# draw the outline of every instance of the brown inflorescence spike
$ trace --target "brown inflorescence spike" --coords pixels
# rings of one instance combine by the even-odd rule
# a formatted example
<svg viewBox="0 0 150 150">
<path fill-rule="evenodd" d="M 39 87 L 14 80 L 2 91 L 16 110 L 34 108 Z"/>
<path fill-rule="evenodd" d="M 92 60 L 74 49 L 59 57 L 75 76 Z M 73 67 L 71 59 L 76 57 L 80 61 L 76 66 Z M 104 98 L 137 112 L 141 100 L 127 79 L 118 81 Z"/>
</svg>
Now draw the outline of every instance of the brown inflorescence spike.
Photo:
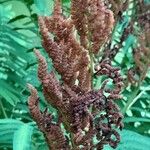
<svg viewBox="0 0 150 150">
<path fill-rule="evenodd" d="M 123 116 L 121 114 L 118 106 L 113 101 L 121 98 L 120 93 L 123 85 L 123 81 L 118 68 L 112 67 L 110 60 L 104 59 L 97 65 L 97 70 L 93 68 L 95 62 L 94 58 L 103 44 L 109 37 L 114 24 L 114 17 L 112 11 L 108 9 L 102 0 L 71 0 L 71 16 L 69 17 L 64 16 L 62 11 L 61 0 L 55 0 L 54 11 L 52 16 L 39 16 L 38 19 L 40 31 L 42 39 L 42 44 L 48 55 L 52 60 L 54 71 L 49 72 L 48 69 L 46 59 L 38 50 L 34 50 L 38 60 L 38 76 L 41 83 L 44 97 L 49 104 L 56 109 L 58 118 L 53 119 L 53 115 L 49 113 L 47 108 L 42 112 L 39 107 L 38 104 L 39 99 L 37 90 L 33 86 L 29 85 L 31 95 L 28 102 L 31 115 L 36 122 L 39 128 L 43 133 L 50 149 L 55 150 L 75 150 L 82 149 L 84 150 L 97 148 L 98 149 L 102 149 L 105 144 L 109 144 L 111 147 L 115 148 L 118 144 L 120 140 L 120 137 L 118 133 L 114 128 L 122 129 L 123 125 L 122 120 Z M 110 78 L 115 86 L 113 90 L 107 88 L 109 80 L 105 80 L 97 91 L 92 87 L 93 77 L 105 75 Z M 93 137 L 97 138 L 98 142 L 97 144 L 93 144 Z M 66 135 L 61 128 L 61 124 L 66 129 Z M 57 72 L 60 76 L 59 81 L 56 77 Z M 113 135 L 117 140 L 112 139 Z"/>
<path fill-rule="evenodd" d="M 47 65 L 47 63 L 45 59 L 40 53 L 38 50 L 34 49 L 34 51 L 36 55 L 39 62 L 38 69 L 38 76 L 40 81 L 43 82 L 46 78 L 48 74 Z"/>
<path fill-rule="evenodd" d="M 106 41 L 106 40 L 109 36 L 111 32 L 114 25 L 114 17 L 112 12 L 106 8 L 103 2 L 104 1 L 98 0 L 91 0 L 89 3 L 89 12 L 88 23 L 88 27 L 90 32 L 90 36 L 92 43 L 92 52 L 96 54 L 97 54 L 100 48 Z"/>
<path fill-rule="evenodd" d="M 61 7 L 62 3 L 61 5 L 61 0 L 55 0 L 54 11 L 53 10 L 53 15 L 56 16 L 56 18 L 54 17 L 56 20 L 57 18 L 57 16 L 61 16 L 62 14 L 62 5 Z"/>
<path fill-rule="evenodd" d="M 29 97 L 28 104 L 30 111 L 31 114 L 33 118 L 36 122 L 39 128 L 44 134 L 44 135 L 47 140 L 49 148 L 53 150 L 57 150 L 62 149 L 67 150 L 67 149 L 69 150 L 69 144 L 67 142 L 59 125 L 53 123 L 52 120 L 52 115 L 47 112 L 47 108 L 45 112 L 40 111 L 40 109 L 38 105 L 39 101 L 39 98 L 37 94 L 37 91 L 32 85 L 28 84 L 28 87 L 31 93 L 31 96 Z"/>
<path fill-rule="evenodd" d="M 30 112 L 32 116 L 32 117 L 37 123 L 37 124 L 41 125 L 39 124 L 41 123 L 43 118 L 42 119 L 42 114 L 39 108 L 38 104 L 39 102 L 38 103 L 39 100 L 38 93 L 36 89 L 30 84 L 27 85 L 29 90 L 30 90 L 31 95 L 28 100 L 28 104 Z M 41 126 L 42 131 L 43 129 L 43 127 Z"/>
<path fill-rule="evenodd" d="M 88 9 L 88 0 L 72 0 L 71 15 L 71 17 L 75 26 L 77 30 L 79 35 L 80 35 L 80 39 L 81 45 L 85 48 L 87 48 L 88 40 L 87 42 L 88 34 L 87 36 L 88 32 L 86 31 L 88 31 L 87 27 L 88 23 L 87 21 Z"/>
<path fill-rule="evenodd" d="M 109 93 L 110 93 L 109 98 L 115 99 L 119 99 L 121 98 L 120 93 L 122 89 L 123 85 L 123 78 L 122 78 L 120 73 L 119 72 L 120 69 L 118 68 L 112 67 L 109 61 L 110 60 L 105 59 L 107 60 L 103 60 L 99 65 L 98 67 L 97 65 L 97 72 L 94 74 L 99 75 L 106 75 L 113 80 L 113 85 L 114 83 L 115 87 L 112 91 L 112 89 L 106 89 L 105 87 L 105 91 Z M 105 85 L 106 87 L 106 84 Z"/>
</svg>

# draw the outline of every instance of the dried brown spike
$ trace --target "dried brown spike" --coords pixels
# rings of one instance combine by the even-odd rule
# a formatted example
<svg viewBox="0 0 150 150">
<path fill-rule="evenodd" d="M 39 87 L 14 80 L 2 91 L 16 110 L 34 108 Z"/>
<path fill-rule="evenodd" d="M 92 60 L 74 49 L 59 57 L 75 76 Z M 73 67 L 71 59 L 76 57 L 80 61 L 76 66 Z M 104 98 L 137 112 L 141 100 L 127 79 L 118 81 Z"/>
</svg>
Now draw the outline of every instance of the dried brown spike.
<svg viewBox="0 0 150 150">
<path fill-rule="evenodd" d="M 58 19 L 56 18 L 59 17 L 63 14 L 62 13 L 61 0 L 55 0 L 54 10 L 53 13 L 54 19 Z"/>
<path fill-rule="evenodd" d="M 89 3 L 89 10 L 88 25 L 91 37 L 90 36 L 92 43 L 92 52 L 96 54 L 97 54 L 100 48 L 104 43 L 109 36 L 114 25 L 114 16 L 112 12 L 106 8 L 103 1 L 99 0 L 91 0 Z"/>
<path fill-rule="evenodd" d="M 27 84 L 27 86 L 31 93 L 31 96 L 29 98 L 28 103 L 30 111 L 32 112 L 32 109 L 34 111 L 35 110 L 36 112 L 37 108 L 38 100 L 38 95 L 37 91 L 31 84 Z M 35 113 L 33 112 L 33 114 L 37 114 Z"/>
<path fill-rule="evenodd" d="M 46 77 L 48 74 L 47 67 L 47 63 L 45 59 L 41 54 L 40 51 L 39 51 L 35 49 L 34 50 L 34 51 L 36 55 L 39 62 L 38 69 L 38 76 L 41 82 L 43 82 L 46 78 Z"/>
<path fill-rule="evenodd" d="M 28 99 L 28 106 L 31 114 L 33 118 L 37 123 L 39 125 L 41 124 L 43 119 L 42 114 L 38 105 L 38 101 L 39 99 L 37 90 L 30 84 L 27 84 L 27 86 L 30 91 L 31 95 Z M 41 125 L 40 128 L 43 132 L 44 129 Z"/>
<path fill-rule="evenodd" d="M 40 111 L 38 104 L 38 95 L 37 91 L 33 86 L 29 85 L 28 86 L 31 92 L 31 96 L 29 98 L 29 105 L 30 113 L 40 129 L 43 132 L 48 144 L 49 148 L 53 150 L 76 150 L 81 149 L 85 150 L 97 148 L 98 149 L 102 149 L 104 144 L 109 144 L 113 147 L 116 147 L 120 139 L 117 133 L 112 129 L 115 127 L 122 129 L 122 116 L 119 111 L 119 109 L 112 100 L 120 97 L 120 93 L 122 85 L 122 78 L 119 72 L 119 69 L 111 66 L 111 62 L 108 60 L 102 60 L 97 69 L 95 75 L 106 75 L 107 77 L 112 79 L 115 86 L 114 90 L 106 89 L 107 80 L 106 79 L 99 90 L 94 90 L 92 86 L 93 68 L 95 61 L 93 54 L 97 54 L 100 48 L 109 37 L 114 24 L 114 17 L 112 12 L 105 5 L 103 0 L 72 0 L 71 17 L 67 18 L 63 15 L 62 11 L 61 0 L 55 0 L 54 10 L 52 16 L 48 17 L 43 17 L 41 16 L 38 18 L 40 30 L 42 37 L 42 44 L 52 61 L 55 69 L 61 77 L 59 81 L 53 71 L 49 73 L 46 60 L 38 50 L 34 50 L 38 61 L 38 77 L 41 82 L 44 96 L 47 102 L 56 109 L 59 119 L 53 119 L 52 114 L 48 113 L 47 108 L 44 112 Z M 99 143 L 95 146 L 92 141 L 94 136 L 98 137 Z M 66 138 L 60 126 L 62 123 L 67 133 Z M 116 136 L 116 142 L 111 139 L 112 135 Z M 75 34 L 77 30 L 78 34 Z"/>
<path fill-rule="evenodd" d="M 87 32 L 88 34 L 87 29 L 88 31 L 87 26 L 87 21 L 88 5 L 88 0 L 72 0 L 71 13 L 71 19 L 72 19 L 75 26 L 80 36 L 80 40 L 81 44 L 84 48 L 87 48 L 88 41 L 87 40 Z"/>
</svg>

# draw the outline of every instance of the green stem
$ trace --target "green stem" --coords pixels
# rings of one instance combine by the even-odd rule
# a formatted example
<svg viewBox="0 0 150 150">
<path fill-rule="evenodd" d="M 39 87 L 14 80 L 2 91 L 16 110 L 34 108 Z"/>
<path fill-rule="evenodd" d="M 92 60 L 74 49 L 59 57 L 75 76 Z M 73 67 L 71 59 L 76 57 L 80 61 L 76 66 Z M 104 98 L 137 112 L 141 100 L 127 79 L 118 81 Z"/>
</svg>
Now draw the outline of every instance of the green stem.
<svg viewBox="0 0 150 150">
<path fill-rule="evenodd" d="M 3 114 L 5 118 L 9 118 L 8 117 L 6 113 L 1 99 L 0 102 L 0 106 Z"/>
<path fill-rule="evenodd" d="M 129 109 L 138 99 L 146 90 L 149 90 L 149 87 L 146 88 L 138 94 L 138 93 L 140 90 L 140 85 L 141 85 L 144 78 L 147 72 L 148 68 L 148 64 L 146 64 L 146 67 L 145 67 L 143 72 L 142 73 L 138 82 L 138 85 L 129 99 L 125 107 L 123 108 L 122 113 L 124 114 L 128 111 L 126 110 L 130 110 Z"/>
<path fill-rule="evenodd" d="M 128 107 L 128 109 L 141 97 L 146 91 L 150 90 L 150 87 L 147 87 L 141 91 L 133 100 Z"/>
<path fill-rule="evenodd" d="M 131 96 L 130 97 L 130 98 L 125 106 L 122 111 L 122 112 L 124 115 L 131 106 L 131 102 L 132 103 L 134 98 L 135 98 L 139 91 L 139 85 L 133 92 Z"/>
</svg>

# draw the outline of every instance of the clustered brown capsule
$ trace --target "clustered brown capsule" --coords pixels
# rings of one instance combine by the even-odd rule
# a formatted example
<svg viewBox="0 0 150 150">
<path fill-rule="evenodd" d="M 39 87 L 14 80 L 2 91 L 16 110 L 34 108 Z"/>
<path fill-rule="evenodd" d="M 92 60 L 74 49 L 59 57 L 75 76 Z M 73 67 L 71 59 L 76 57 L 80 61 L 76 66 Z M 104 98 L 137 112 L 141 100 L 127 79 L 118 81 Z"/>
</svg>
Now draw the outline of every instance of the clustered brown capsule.
<svg viewBox="0 0 150 150">
<path fill-rule="evenodd" d="M 122 117 L 123 118 L 118 107 L 113 100 L 121 99 L 120 93 L 123 85 L 122 82 L 123 80 L 119 72 L 119 68 L 112 67 L 111 61 L 105 59 L 100 62 L 94 70 L 93 67 L 93 58 L 98 52 L 100 48 L 110 35 L 114 24 L 114 19 L 113 12 L 107 8 L 102 0 L 72 0 L 71 11 L 71 17 L 67 18 L 62 14 L 61 2 L 60 0 L 56 0 L 53 15 L 49 17 L 41 16 L 39 18 L 39 25 L 42 38 L 42 45 L 52 60 L 55 71 L 49 73 L 47 68 L 47 63 L 45 59 L 38 50 L 34 50 L 38 60 L 38 76 L 41 83 L 42 84 L 43 94 L 48 103 L 52 105 L 57 110 L 59 118 L 57 122 L 54 122 L 52 114 L 48 114 L 47 110 L 41 113 L 38 103 L 39 99 L 37 95 L 37 90 L 32 86 L 28 84 L 31 94 L 29 98 L 29 107 L 31 115 L 36 122 L 39 128 L 43 133 L 50 149 L 55 150 L 73 150 L 84 149 L 82 150 L 103 149 L 104 144 L 109 144 L 111 147 L 116 148 L 121 138 L 115 128 L 123 129 Z M 107 88 L 108 79 L 107 81 L 106 79 L 99 90 L 93 90 L 92 83 L 93 75 L 100 76 L 105 75 L 113 81 L 114 86 L 113 90 Z M 63 133 L 61 126 L 62 123 L 68 134 L 66 138 Z M 55 70 L 61 75 L 61 80 L 56 79 Z M 93 137 L 96 137 L 97 143 L 93 142 Z M 111 139 L 113 135 L 116 139 Z"/>
</svg>

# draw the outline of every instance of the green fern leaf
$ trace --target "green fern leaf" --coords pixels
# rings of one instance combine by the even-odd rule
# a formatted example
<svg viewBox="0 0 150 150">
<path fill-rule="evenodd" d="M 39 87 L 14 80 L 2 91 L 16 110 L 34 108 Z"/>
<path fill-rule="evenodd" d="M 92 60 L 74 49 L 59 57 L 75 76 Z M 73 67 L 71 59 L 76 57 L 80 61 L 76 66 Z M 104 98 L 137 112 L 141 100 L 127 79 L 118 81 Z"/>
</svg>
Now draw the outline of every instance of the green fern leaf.
<svg viewBox="0 0 150 150">
<path fill-rule="evenodd" d="M 2 147 L 6 145 L 8 147 L 9 145 L 9 147 L 11 146 L 12 148 L 12 145 L 14 133 L 23 123 L 21 121 L 10 119 L 0 119 L 0 147 Z"/>
<path fill-rule="evenodd" d="M 22 125 L 14 134 L 13 143 L 13 150 L 31 150 L 32 141 L 31 136 L 32 138 L 33 128 L 33 127 L 27 124 Z"/>
</svg>

